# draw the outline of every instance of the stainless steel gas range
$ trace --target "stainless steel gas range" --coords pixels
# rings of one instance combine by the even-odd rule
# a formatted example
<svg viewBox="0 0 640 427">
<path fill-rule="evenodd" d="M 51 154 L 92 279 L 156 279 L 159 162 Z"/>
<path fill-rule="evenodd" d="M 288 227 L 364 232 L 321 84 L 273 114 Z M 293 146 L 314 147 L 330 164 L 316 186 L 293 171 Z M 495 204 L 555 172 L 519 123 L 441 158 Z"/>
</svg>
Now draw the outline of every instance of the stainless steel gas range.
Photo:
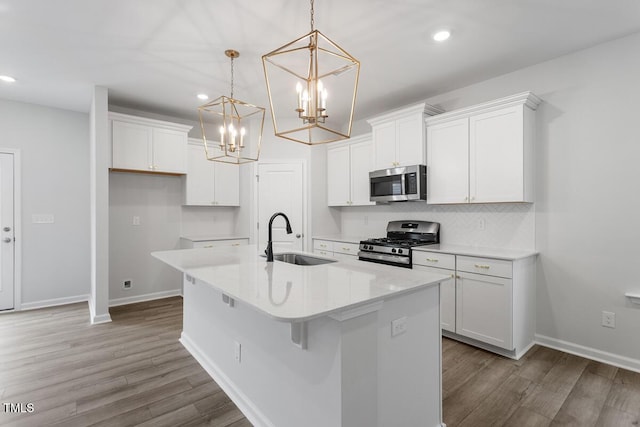
<svg viewBox="0 0 640 427">
<path fill-rule="evenodd" d="M 412 248 L 418 246 L 432 245 L 440 243 L 440 224 L 435 222 L 423 221 L 390 221 L 387 226 L 387 236 L 384 238 L 374 238 L 361 241 L 359 247 L 358 258 L 362 260 L 398 266 L 408 268 L 412 268 Z"/>
</svg>

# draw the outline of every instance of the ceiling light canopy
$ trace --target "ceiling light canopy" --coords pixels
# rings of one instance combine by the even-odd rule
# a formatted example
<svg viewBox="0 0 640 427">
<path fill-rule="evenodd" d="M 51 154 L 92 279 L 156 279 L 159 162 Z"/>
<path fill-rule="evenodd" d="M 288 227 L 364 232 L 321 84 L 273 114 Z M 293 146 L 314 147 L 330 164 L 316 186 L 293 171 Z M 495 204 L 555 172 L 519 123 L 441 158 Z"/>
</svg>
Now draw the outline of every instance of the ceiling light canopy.
<svg viewBox="0 0 640 427">
<path fill-rule="evenodd" d="M 208 100 L 209 98 L 209 96 L 207 94 L 201 93 L 197 95 L 197 98 L 201 100 Z"/>
<path fill-rule="evenodd" d="M 17 80 L 16 79 L 10 76 L 6 75 L 0 75 L 0 81 L 2 81 L 8 83 L 13 83 Z"/>
<path fill-rule="evenodd" d="M 310 0 L 311 14 L 311 31 L 262 57 L 264 71 L 274 127 L 275 135 L 284 138 L 309 145 L 325 143 L 350 138 L 359 76 L 360 62 L 319 31 L 314 28 L 314 0 Z"/>
<path fill-rule="evenodd" d="M 221 96 L 210 102 L 199 107 L 198 111 L 206 156 L 208 160 L 236 164 L 248 163 L 258 160 L 264 124 L 265 108 L 241 101 L 234 98 L 234 60 L 240 56 L 239 52 L 231 49 L 225 51 L 225 55 L 230 58 L 231 66 L 231 86 L 230 97 Z M 207 137 L 207 129 L 212 127 L 217 130 L 214 134 Z"/>
</svg>

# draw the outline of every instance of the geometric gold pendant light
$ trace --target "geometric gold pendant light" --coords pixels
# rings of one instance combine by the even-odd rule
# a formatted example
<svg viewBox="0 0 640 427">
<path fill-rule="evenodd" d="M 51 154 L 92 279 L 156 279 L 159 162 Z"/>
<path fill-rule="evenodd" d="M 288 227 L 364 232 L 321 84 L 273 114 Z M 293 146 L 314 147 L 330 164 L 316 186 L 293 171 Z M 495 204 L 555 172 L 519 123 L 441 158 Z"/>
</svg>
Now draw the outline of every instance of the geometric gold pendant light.
<svg viewBox="0 0 640 427">
<path fill-rule="evenodd" d="M 265 108 L 257 106 L 235 99 L 233 94 L 234 86 L 234 59 L 239 58 L 239 52 L 230 49 L 225 51 L 225 55 L 231 59 L 231 88 L 230 97 L 221 96 L 212 101 L 198 107 L 198 111 L 206 156 L 208 160 L 227 163 L 240 164 L 257 161 L 259 156 L 264 123 Z"/>
<path fill-rule="evenodd" d="M 304 35 L 266 54 L 262 58 L 267 90 L 271 109 L 275 135 L 290 140 L 310 145 L 326 143 L 346 139 L 350 137 L 356 98 L 360 67 L 360 62 L 319 31 L 314 28 L 314 0 L 310 0 L 311 10 L 311 31 Z"/>
</svg>

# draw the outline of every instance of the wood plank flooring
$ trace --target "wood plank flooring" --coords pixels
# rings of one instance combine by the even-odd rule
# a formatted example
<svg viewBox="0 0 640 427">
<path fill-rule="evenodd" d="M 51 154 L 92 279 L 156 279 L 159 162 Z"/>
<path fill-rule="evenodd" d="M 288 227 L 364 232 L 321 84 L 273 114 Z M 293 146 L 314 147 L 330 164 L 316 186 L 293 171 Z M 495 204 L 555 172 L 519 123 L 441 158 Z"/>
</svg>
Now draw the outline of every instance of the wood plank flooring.
<svg viewBox="0 0 640 427">
<path fill-rule="evenodd" d="M 178 342 L 182 324 L 182 300 L 178 297 L 111 308 L 112 323 L 90 326 L 87 303 L 0 315 L 0 426 L 188 426 L 251 427 L 250 423 L 217 385 Z M 521 361 L 513 361 L 449 339 L 443 339 L 443 398 L 444 420 L 447 426 L 638 426 L 640 421 L 640 374 L 624 370 L 536 345 Z M 6 413 L 5 403 L 34 403 L 34 413 Z"/>
</svg>

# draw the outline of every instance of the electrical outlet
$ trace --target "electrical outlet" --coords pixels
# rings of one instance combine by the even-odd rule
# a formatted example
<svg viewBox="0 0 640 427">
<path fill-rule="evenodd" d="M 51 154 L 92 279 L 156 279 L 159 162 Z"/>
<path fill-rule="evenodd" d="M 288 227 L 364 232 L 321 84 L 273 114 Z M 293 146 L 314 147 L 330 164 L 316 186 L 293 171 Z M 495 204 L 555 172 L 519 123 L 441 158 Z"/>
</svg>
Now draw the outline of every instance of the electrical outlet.
<svg viewBox="0 0 640 427">
<path fill-rule="evenodd" d="M 238 363 L 242 362 L 241 361 L 241 345 L 239 342 L 235 341 L 234 342 L 234 360 Z"/>
<path fill-rule="evenodd" d="M 123 288 L 126 289 L 131 289 L 132 285 L 132 284 L 131 280 L 125 280 L 123 283 Z"/>
<path fill-rule="evenodd" d="M 394 320 L 391 323 L 391 337 L 396 336 L 406 332 L 407 328 L 407 318 L 405 315 L 404 317 Z"/>
<path fill-rule="evenodd" d="M 611 328 L 615 328 L 615 313 L 611 312 L 603 311 L 602 314 L 602 326 L 605 327 Z"/>
</svg>

